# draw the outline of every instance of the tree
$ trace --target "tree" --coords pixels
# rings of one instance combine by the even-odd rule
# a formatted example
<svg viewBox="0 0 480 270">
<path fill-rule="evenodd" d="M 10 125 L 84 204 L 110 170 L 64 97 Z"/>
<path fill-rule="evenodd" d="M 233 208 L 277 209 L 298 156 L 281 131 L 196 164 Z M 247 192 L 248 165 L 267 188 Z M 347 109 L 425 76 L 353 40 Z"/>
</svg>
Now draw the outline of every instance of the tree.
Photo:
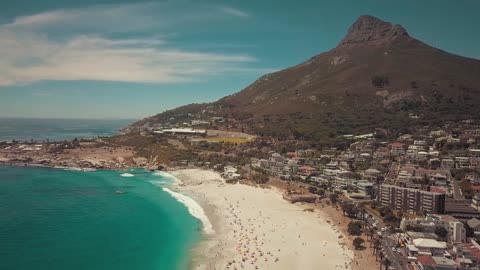
<svg viewBox="0 0 480 270">
<path fill-rule="evenodd" d="M 469 223 L 465 223 L 466 237 L 474 237 L 475 233 L 474 229 L 467 224 Z"/>
<path fill-rule="evenodd" d="M 390 268 L 391 263 L 389 259 L 385 257 L 384 256 L 382 264 L 384 265 L 384 269 L 387 270 L 388 270 L 389 266 Z"/>
<path fill-rule="evenodd" d="M 384 75 L 376 75 L 372 77 L 371 80 L 372 85 L 377 88 L 384 88 L 384 87 L 389 85 L 389 80 L 388 76 Z"/>
<path fill-rule="evenodd" d="M 348 217 L 353 218 L 358 214 L 358 210 L 356 206 L 352 203 L 344 203 L 346 204 L 342 204 L 342 209 L 344 212 Z"/>
<path fill-rule="evenodd" d="M 379 255 L 380 262 L 382 262 L 385 255 L 384 256 L 383 252 L 379 252 L 378 256 Z M 382 266 L 382 263 L 380 263 L 380 270 Z"/>
<path fill-rule="evenodd" d="M 443 227 L 441 226 L 439 226 L 435 228 L 435 234 L 439 236 L 440 238 L 445 239 L 446 239 L 447 235 L 448 235 L 448 231 Z"/>
<path fill-rule="evenodd" d="M 349 234 L 352 235 L 357 235 L 357 236 L 361 234 L 362 230 L 362 225 L 360 221 L 351 221 L 348 225 L 348 229 L 347 229 Z"/>
<path fill-rule="evenodd" d="M 256 173 L 253 175 L 253 179 L 255 183 L 260 184 L 264 184 L 268 182 L 269 178 L 267 175 L 260 173 Z"/>
<path fill-rule="evenodd" d="M 308 186 L 308 191 L 311 193 L 315 194 L 319 191 L 318 190 L 316 187 L 310 186 L 309 188 Z"/>
<path fill-rule="evenodd" d="M 73 146 L 75 147 L 79 147 L 80 145 L 79 139 L 76 137 L 75 137 L 72 142 Z"/>
<path fill-rule="evenodd" d="M 378 252 L 381 245 L 381 243 L 379 239 L 377 238 L 376 238 L 373 244 L 373 251 L 375 255 L 376 253 L 376 258 L 379 254 L 379 252 Z"/>
<path fill-rule="evenodd" d="M 361 238 L 360 237 L 356 237 L 355 239 L 354 237 L 353 243 L 354 247 L 356 250 L 360 249 L 365 241 Z"/>
<path fill-rule="evenodd" d="M 370 237 L 370 241 L 374 240 L 373 239 L 374 233 L 375 235 L 375 230 L 374 228 L 369 226 L 367 230 L 368 234 L 367 235 L 367 239 L 368 241 L 368 236 Z"/>
<path fill-rule="evenodd" d="M 336 204 L 338 201 L 338 194 L 334 193 L 330 194 L 329 198 L 332 204 Z"/>
<path fill-rule="evenodd" d="M 363 203 L 359 203 L 357 207 L 356 207 L 358 211 L 359 210 L 361 217 L 361 218 L 363 225 L 363 229 L 365 229 L 367 224 L 365 216 L 366 216 L 366 214 L 365 205 Z"/>
<path fill-rule="evenodd" d="M 383 218 L 386 223 L 393 224 L 396 228 L 398 225 L 396 224 L 400 222 L 400 219 L 397 217 L 395 215 L 391 209 L 387 207 L 382 207 L 379 212 L 380 212 L 380 214 Z"/>
<path fill-rule="evenodd" d="M 424 230 L 424 228 L 422 226 L 414 224 L 415 225 L 410 225 L 409 223 L 406 227 L 407 232 L 408 231 L 419 232 L 423 232 Z"/>
</svg>

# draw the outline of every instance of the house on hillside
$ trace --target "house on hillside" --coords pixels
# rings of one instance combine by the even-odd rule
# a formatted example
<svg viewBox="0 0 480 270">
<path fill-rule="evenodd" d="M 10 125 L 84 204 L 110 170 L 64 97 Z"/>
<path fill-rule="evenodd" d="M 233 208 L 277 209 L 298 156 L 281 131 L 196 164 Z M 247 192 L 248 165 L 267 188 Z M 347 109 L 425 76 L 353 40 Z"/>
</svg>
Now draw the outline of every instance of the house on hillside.
<svg viewBox="0 0 480 270">
<path fill-rule="evenodd" d="M 443 158 L 441 161 L 441 165 L 440 167 L 445 169 L 449 169 L 454 168 L 455 163 L 453 159 L 447 158 Z"/>
<path fill-rule="evenodd" d="M 305 176 L 307 177 L 314 174 L 318 172 L 316 168 L 309 166 L 303 166 L 299 168 L 298 167 L 298 172 L 301 176 Z"/>
<path fill-rule="evenodd" d="M 476 218 L 473 218 L 467 221 L 468 226 L 476 232 L 480 232 L 480 220 Z"/>
<path fill-rule="evenodd" d="M 381 175 L 381 172 L 375 169 L 371 168 L 366 170 L 365 170 L 363 174 L 364 179 L 365 179 L 371 182 L 376 182 L 377 178 Z"/>
<path fill-rule="evenodd" d="M 240 179 L 241 175 L 237 173 L 238 169 L 232 166 L 226 166 L 224 167 L 224 171 L 222 174 L 223 177 L 228 181 Z"/>
<path fill-rule="evenodd" d="M 395 143 L 390 144 L 391 148 L 390 150 L 392 155 L 397 156 L 404 155 L 405 153 L 405 144 L 399 142 L 395 142 Z"/>
</svg>

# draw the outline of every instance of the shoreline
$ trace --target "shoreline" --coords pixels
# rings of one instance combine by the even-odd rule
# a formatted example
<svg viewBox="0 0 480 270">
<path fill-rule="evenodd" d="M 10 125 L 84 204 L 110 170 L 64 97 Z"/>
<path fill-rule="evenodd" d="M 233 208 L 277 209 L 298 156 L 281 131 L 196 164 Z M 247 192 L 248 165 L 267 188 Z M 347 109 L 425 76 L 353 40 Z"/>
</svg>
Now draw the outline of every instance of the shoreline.
<svg viewBox="0 0 480 270">
<path fill-rule="evenodd" d="M 67 142 L 65 145 L 54 143 L 24 144 L 16 144 L 0 148 L 0 164 L 15 166 L 62 167 L 85 169 L 98 169 L 121 170 L 127 169 L 133 167 L 144 167 L 148 166 L 147 159 L 136 157 L 133 148 L 123 146 L 105 145 L 100 142 L 80 142 L 75 146 L 70 146 Z"/>
<path fill-rule="evenodd" d="M 354 258 L 354 253 L 344 241 L 345 237 L 339 229 L 327 222 L 328 215 L 321 211 L 309 212 L 299 205 L 291 204 L 283 199 L 279 190 L 259 188 L 241 184 L 226 184 L 219 174 L 212 171 L 201 169 L 179 169 L 166 172 L 182 181 L 173 190 L 190 197 L 202 206 L 213 227 L 215 234 L 202 234 L 200 242 L 192 248 L 190 268 L 195 270 L 226 269 L 277 269 L 281 270 L 294 269 L 352 269 L 352 262 Z"/>
<path fill-rule="evenodd" d="M 169 168 L 165 171 L 156 171 L 152 173 L 173 179 L 172 183 L 162 189 L 187 208 L 188 213 L 202 223 L 198 241 L 191 247 L 186 258 L 187 269 L 201 270 L 226 269 L 277 269 L 281 270 L 294 269 L 324 269 L 327 265 L 329 269 L 369 269 L 359 265 L 359 258 L 362 264 L 373 265 L 365 261 L 369 256 L 351 248 L 350 238 L 338 220 L 344 217 L 334 209 L 314 207 L 314 211 L 310 213 L 311 205 L 292 204 L 282 198 L 281 191 L 277 188 L 264 188 L 241 184 L 226 184 L 224 180 L 217 172 L 200 168 Z M 82 169 L 40 165 L 24 163 L 25 164 L 2 164 L 7 166 L 32 167 L 42 167 L 54 169 Z M 201 210 L 200 218 L 191 211 L 189 203 L 197 204 Z M 207 233 L 202 215 L 207 218 L 212 231 Z M 171 193 L 175 193 L 190 201 L 186 202 Z M 125 171 L 125 169 L 99 169 L 108 170 Z"/>
</svg>

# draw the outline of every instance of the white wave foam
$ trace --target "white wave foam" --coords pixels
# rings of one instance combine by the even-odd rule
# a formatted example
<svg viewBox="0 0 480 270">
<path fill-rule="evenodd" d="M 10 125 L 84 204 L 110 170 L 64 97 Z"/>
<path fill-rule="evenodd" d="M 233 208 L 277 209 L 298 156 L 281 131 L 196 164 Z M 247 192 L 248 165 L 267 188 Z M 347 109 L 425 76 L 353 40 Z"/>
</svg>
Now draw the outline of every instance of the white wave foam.
<svg viewBox="0 0 480 270">
<path fill-rule="evenodd" d="M 150 183 L 156 186 L 162 186 L 166 184 L 168 184 L 164 181 L 158 181 L 150 180 L 152 181 L 147 181 Z"/>
<path fill-rule="evenodd" d="M 182 181 L 173 175 L 169 173 L 162 171 L 156 171 L 152 174 L 155 176 L 160 176 L 168 179 L 172 181 L 172 183 L 170 184 L 178 186 L 182 184 Z"/>
<path fill-rule="evenodd" d="M 124 173 L 120 175 L 123 177 L 134 177 L 134 175 L 129 173 Z"/>
<path fill-rule="evenodd" d="M 51 168 L 56 169 L 61 169 L 67 171 L 75 171 L 92 172 L 97 170 L 93 168 L 88 168 L 74 167 L 58 166 L 54 166 Z M 42 166 L 44 165 L 40 165 L 38 166 Z"/>
<path fill-rule="evenodd" d="M 184 195 L 173 191 L 167 188 L 163 187 L 163 190 L 168 193 L 178 201 L 186 206 L 190 214 L 194 217 L 201 221 L 203 225 L 203 229 L 205 233 L 210 234 L 216 233 L 213 229 L 213 227 L 205 213 L 202 207 L 195 201 L 187 196 Z"/>
</svg>

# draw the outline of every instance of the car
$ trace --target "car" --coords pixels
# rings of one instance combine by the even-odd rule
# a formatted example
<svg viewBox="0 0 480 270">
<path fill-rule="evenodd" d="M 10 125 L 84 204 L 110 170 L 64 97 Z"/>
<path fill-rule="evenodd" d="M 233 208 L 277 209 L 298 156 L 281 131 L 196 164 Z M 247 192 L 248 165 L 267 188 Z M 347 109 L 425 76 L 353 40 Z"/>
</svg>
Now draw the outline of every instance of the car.
<svg viewBox="0 0 480 270">
<path fill-rule="evenodd" d="M 392 247 L 392 252 L 395 252 L 396 251 L 395 247 Z"/>
</svg>

